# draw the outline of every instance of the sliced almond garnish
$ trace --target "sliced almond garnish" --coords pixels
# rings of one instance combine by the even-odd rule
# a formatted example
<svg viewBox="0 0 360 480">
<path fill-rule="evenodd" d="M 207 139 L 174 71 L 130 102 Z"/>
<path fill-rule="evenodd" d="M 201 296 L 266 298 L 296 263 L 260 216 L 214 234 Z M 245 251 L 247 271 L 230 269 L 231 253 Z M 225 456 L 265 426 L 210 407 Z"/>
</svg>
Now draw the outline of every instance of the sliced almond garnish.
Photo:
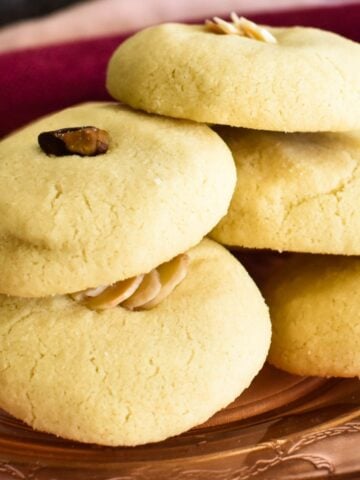
<svg viewBox="0 0 360 480">
<path fill-rule="evenodd" d="M 100 287 L 92 288 L 88 289 L 83 292 L 86 296 L 91 297 L 95 297 L 99 295 L 109 287 L 107 286 L 98 286 Z"/>
<path fill-rule="evenodd" d="M 206 25 L 217 32 L 217 33 L 238 34 L 239 34 L 239 32 L 235 25 L 222 19 L 219 17 L 213 17 L 213 20 L 206 20 Z"/>
<path fill-rule="evenodd" d="M 127 279 L 116 283 L 109 287 L 105 290 L 99 295 L 95 297 L 89 297 L 84 300 L 84 302 L 89 308 L 97 310 L 102 310 L 111 308 L 115 307 L 120 304 L 126 300 L 136 291 L 143 280 L 144 275 L 138 275 L 138 276 Z"/>
<path fill-rule="evenodd" d="M 244 17 L 240 17 L 234 12 L 231 13 L 231 18 L 235 27 L 242 29 L 242 30 L 247 37 L 251 38 L 268 43 L 277 43 L 276 38 L 265 28 L 260 26 L 254 22 L 249 20 Z"/>
<path fill-rule="evenodd" d="M 92 288 L 70 295 L 74 300 L 94 310 L 103 310 L 112 308 L 119 305 L 129 310 L 147 310 L 153 308 L 166 298 L 186 276 L 189 260 L 188 254 L 182 254 L 161 265 L 147 274 L 134 277 L 116 283 L 107 287 L 101 286 L 96 288 Z"/>
<path fill-rule="evenodd" d="M 71 294 L 71 296 L 74 300 L 78 302 L 82 302 L 85 298 L 90 297 L 94 297 L 99 295 L 109 286 L 101 286 L 94 288 L 90 288 L 86 290 L 81 291 Z"/>
<path fill-rule="evenodd" d="M 176 257 L 170 261 L 160 265 L 157 269 L 159 273 L 161 285 L 161 289 L 157 296 L 152 300 L 148 302 L 141 306 L 141 309 L 147 310 L 153 308 L 165 299 L 182 281 L 186 277 L 188 264 L 189 264 L 189 256 L 186 254 L 181 254 Z"/>
<path fill-rule="evenodd" d="M 265 28 L 243 17 L 239 17 L 234 11 L 230 14 L 231 22 L 222 19 L 214 16 L 212 20 L 206 20 L 205 23 L 206 27 L 211 31 L 215 33 L 220 33 L 243 36 L 268 43 L 277 43 L 276 38 Z"/>
<path fill-rule="evenodd" d="M 129 310 L 133 310 L 140 307 L 154 299 L 159 293 L 162 287 L 160 281 L 160 276 L 157 270 L 152 270 L 150 273 L 146 274 L 142 282 L 138 288 L 133 295 L 123 302 L 121 306 Z"/>
</svg>

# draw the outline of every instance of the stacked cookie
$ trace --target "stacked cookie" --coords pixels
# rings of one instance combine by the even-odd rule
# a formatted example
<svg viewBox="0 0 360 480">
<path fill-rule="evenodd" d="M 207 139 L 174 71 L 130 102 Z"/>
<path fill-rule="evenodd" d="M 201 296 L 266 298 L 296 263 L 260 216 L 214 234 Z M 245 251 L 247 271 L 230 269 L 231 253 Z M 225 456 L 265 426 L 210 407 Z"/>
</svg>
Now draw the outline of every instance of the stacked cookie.
<svg viewBox="0 0 360 480">
<path fill-rule="evenodd" d="M 95 103 L 74 107 L 40 120 L 4 140 L 0 146 L 0 177 L 4 185 L 0 192 L 0 314 L 0 407 L 37 429 L 79 441 L 111 445 L 136 445 L 165 439 L 197 425 L 231 402 L 247 387 L 266 359 L 270 341 L 270 322 L 267 308 L 259 291 L 239 262 L 222 245 L 203 237 L 211 231 L 216 241 L 232 246 L 324 253 L 356 254 L 357 210 L 352 201 L 357 189 L 358 134 L 341 133 L 274 133 L 291 132 L 345 131 L 359 127 L 359 46 L 330 33 L 311 29 L 266 29 L 233 14 L 229 23 L 217 18 L 203 25 L 191 26 L 169 24 L 147 29 L 122 44 L 109 62 L 107 83 L 110 94 L 121 103 Z M 322 264 L 315 257 L 288 267 L 290 281 L 280 274 L 265 290 L 272 311 L 276 334 L 270 359 L 276 364 L 292 370 L 276 351 L 290 345 L 283 358 L 304 353 L 289 336 L 301 325 L 297 317 L 300 304 L 302 328 L 310 318 L 313 303 L 307 301 L 309 277 L 313 286 Z M 321 328 L 326 324 L 325 306 L 313 297 L 319 308 L 316 327 L 318 347 L 322 346 Z M 357 263 L 349 259 L 336 264 L 346 278 L 348 265 L 351 279 L 357 274 Z M 336 291 L 332 267 L 327 267 L 326 281 Z M 328 298 L 319 279 L 319 288 L 309 290 Z M 338 318 L 334 315 L 329 330 L 340 327 Z M 290 328 L 280 325 L 288 311 Z M 292 298 L 302 292 L 298 305 Z M 206 123 L 224 125 L 212 129 Z"/>
<path fill-rule="evenodd" d="M 269 360 L 277 366 L 298 374 L 360 376 L 360 358 L 358 352 L 360 341 L 360 324 L 358 283 L 360 279 L 359 259 L 340 257 L 359 255 L 360 214 L 357 202 L 360 189 L 360 134 L 355 130 L 360 128 L 360 46 L 335 34 L 310 28 L 263 28 L 233 13 L 229 22 L 216 18 L 204 25 L 190 26 L 170 24 L 145 30 L 123 44 L 110 61 L 107 83 L 110 94 L 135 108 L 159 114 L 225 126 L 215 128 L 231 149 L 237 166 L 237 185 L 229 211 L 212 233 L 214 239 L 228 246 L 308 253 L 312 254 L 284 260 L 284 265 L 275 276 L 270 276 L 264 290 L 271 312 L 274 333 Z"/>
<path fill-rule="evenodd" d="M 265 362 L 270 342 L 270 321 L 267 307 L 257 287 L 238 261 L 223 247 L 204 237 L 227 211 L 236 182 L 236 172 L 231 152 L 221 138 L 206 125 L 140 113 L 116 103 L 93 103 L 70 108 L 36 122 L 7 138 L 0 144 L 0 216 L 0 293 L 0 407 L 37 429 L 74 440 L 109 445 L 135 445 L 162 440 L 201 423 L 234 400 L 249 384 Z"/>
<path fill-rule="evenodd" d="M 299 375 L 338 376 L 360 376 L 360 362 L 356 360 L 360 338 L 360 318 L 357 313 L 357 294 L 353 287 L 359 279 L 356 275 L 358 258 L 349 256 L 360 254 L 357 236 L 360 226 L 360 217 L 357 206 L 357 193 L 360 189 L 360 178 L 358 174 L 360 163 L 360 133 L 285 133 L 242 131 L 221 128 L 221 133 L 233 152 L 237 163 L 238 183 L 229 213 L 212 232 L 214 238 L 229 244 L 251 248 L 265 248 L 281 251 L 309 253 L 278 256 L 274 265 L 269 266 L 267 278 L 262 271 L 260 283 L 271 312 L 273 332 L 269 361 L 278 367 Z"/>
</svg>

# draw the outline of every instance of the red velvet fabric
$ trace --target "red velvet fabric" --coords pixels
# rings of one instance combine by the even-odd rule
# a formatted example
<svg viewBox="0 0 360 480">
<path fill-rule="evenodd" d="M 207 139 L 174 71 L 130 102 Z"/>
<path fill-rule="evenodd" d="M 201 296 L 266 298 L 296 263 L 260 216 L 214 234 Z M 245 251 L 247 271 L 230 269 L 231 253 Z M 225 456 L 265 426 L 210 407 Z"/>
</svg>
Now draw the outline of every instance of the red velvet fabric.
<svg viewBox="0 0 360 480">
<path fill-rule="evenodd" d="M 70 105 L 89 100 L 103 100 L 109 98 L 104 86 L 106 65 L 110 56 L 119 43 L 127 36 L 113 36 L 93 40 L 20 51 L 0 55 L 0 137 L 36 118 Z M 271 25 L 283 26 L 299 25 L 319 27 L 333 31 L 360 42 L 360 4 L 334 7 L 316 8 L 267 13 L 251 16 L 255 21 Z"/>
</svg>

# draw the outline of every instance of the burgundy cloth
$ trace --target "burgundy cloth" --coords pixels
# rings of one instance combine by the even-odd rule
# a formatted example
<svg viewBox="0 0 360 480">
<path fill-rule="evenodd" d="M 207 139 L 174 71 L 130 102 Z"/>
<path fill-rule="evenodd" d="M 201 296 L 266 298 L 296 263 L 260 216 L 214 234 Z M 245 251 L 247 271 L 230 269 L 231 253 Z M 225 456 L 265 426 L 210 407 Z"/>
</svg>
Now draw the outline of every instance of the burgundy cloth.
<svg viewBox="0 0 360 480">
<path fill-rule="evenodd" d="M 110 56 L 119 43 L 127 37 L 123 35 L 48 47 L 2 54 L 0 60 L 0 137 L 35 118 L 70 105 L 89 100 L 103 100 L 109 98 L 104 85 L 106 65 Z M 258 14 L 250 17 L 258 22 L 278 26 L 304 25 L 318 27 L 334 31 L 360 42 L 360 4 L 344 6 L 306 9 Z"/>
</svg>

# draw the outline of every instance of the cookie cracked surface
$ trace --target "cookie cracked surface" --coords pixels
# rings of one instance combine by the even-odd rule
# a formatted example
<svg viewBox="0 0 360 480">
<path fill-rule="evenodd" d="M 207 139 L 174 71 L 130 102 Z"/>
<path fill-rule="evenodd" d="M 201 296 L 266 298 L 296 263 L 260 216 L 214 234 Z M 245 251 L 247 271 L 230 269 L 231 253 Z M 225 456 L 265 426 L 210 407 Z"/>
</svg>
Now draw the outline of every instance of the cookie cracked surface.
<svg viewBox="0 0 360 480">
<path fill-rule="evenodd" d="M 168 116 L 195 120 L 200 122 L 258 129 L 289 132 L 306 131 L 344 131 L 360 128 L 360 45 L 330 32 L 309 28 L 266 28 L 277 41 L 275 45 L 243 36 L 213 33 L 204 25 L 164 24 L 143 30 L 121 44 L 109 62 L 107 77 L 107 89 L 113 97 L 135 108 Z"/>
<path fill-rule="evenodd" d="M 360 278 L 360 259 L 356 257 L 305 255 L 294 255 L 284 261 L 277 270 L 264 284 L 263 292 L 270 309 L 273 331 L 272 342 L 268 360 L 277 367 L 298 375 L 309 375 L 327 377 L 360 377 L 360 292 L 359 288 Z"/>
<path fill-rule="evenodd" d="M 205 240 L 189 251 L 189 271 L 184 281 L 161 303 L 150 311 L 132 312 L 119 308 L 98 312 L 90 310 L 66 296 L 31 299 L 0 296 L 0 407 L 39 430 L 80 441 L 108 445 L 134 445 L 158 441 L 180 433 L 203 422 L 218 410 L 226 406 L 246 388 L 264 363 L 270 342 L 270 322 L 267 308 L 256 286 L 238 261 L 219 245 L 209 240 Z"/>
<path fill-rule="evenodd" d="M 148 272 L 198 243 L 226 212 L 235 186 L 235 168 L 231 153 L 220 137 L 208 127 L 191 122 L 163 118 L 133 111 L 121 105 L 109 103 L 84 104 L 64 110 L 34 123 L 10 136 L 0 143 L 0 292 L 16 296 L 33 297 L 69 293 L 108 284 Z M 40 132 L 86 125 L 90 119 L 92 124 L 110 134 L 111 141 L 107 152 L 97 156 L 72 155 L 60 157 L 47 156 L 36 143 Z"/>
<path fill-rule="evenodd" d="M 298 133 L 289 135 L 281 133 L 254 131 L 222 127 L 217 129 L 232 151 L 236 163 L 238 180 L 234 195 L 227 215 L 221 221 L 210 235 L 218 242 L 233 246 L 270 249 L 282 251 L 352 255 L 360 255 L 360 245 L 358 239 L 360 228 L 360 212 L 358 206 L 358 200 L 360 192 L 360 133 Z"/>
</svg>

